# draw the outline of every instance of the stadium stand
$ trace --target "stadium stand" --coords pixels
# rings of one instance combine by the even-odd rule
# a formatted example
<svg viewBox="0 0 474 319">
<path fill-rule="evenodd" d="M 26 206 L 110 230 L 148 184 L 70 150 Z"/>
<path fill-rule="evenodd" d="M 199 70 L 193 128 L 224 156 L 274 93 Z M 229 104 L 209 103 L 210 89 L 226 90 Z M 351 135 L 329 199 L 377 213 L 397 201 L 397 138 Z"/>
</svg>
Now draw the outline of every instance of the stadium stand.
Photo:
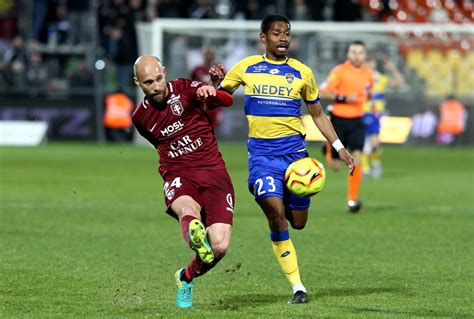
<svg viewBox="0 0 474 319">
<path fill-rule="evenodd" d="M 474 75 L 471 71 L 474 67 L 472 63 L 473 57 L 474 40 L 472 36 L 463 38 L 446 34 L 442 32 L 435 32 L 431 35 L 423 33 L 408 35 L 408 39 L 403 39 L 404 44 L 400 46 L 400 53 L 405 57 L 407 65 L 426 83 L 425 94 L 429 96 L 442 97 L 448 94 L 455 94 L 459 96 L 465 96 L 473 94 L 470 88 L 474 87 Z M 398 1 L 362 0 L 361 4 L 373 15 L 377 15 L 383 21 L 390 23 L 445 23 L 470 24 L 474 21 L 473 4 L 471 0 L 402 0 Z M 382 10 L 386 14 L 382 16 L 378 15 Z"/>
</svg>

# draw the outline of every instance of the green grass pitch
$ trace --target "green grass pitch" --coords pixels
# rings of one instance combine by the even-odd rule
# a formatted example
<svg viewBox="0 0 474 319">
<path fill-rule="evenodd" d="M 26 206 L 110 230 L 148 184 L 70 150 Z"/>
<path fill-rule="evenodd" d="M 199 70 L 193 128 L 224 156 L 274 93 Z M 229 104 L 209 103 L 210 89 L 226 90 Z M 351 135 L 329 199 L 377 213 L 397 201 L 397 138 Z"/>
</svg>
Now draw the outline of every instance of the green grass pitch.
<svg viewBox="0 0 474 319">
<path fill-rule="evenodd" d="M 246 188 L 247 169 L 245 144 L 225 143 L 220 146 L 236 188 L 236 205 L 233 237 L 227 257 L 207 275 L 196 280 L 193 309 L 183 310 L 175 308 L 174 272 L 191 258 L 192 252 L 184 245 L 177 222 L 165 215 L 161 179 L 157 173 L 157 156 L 152 148 L 127 146 L 52 144 L 34 148 L 0 148 L 0 318 L 303 318 L 322 317 L 342 318 L 385 317 L 390 318 L 435 317 L 474 318 L 474 153 L 472 149 L 386 147 L 384 151 L 385 175 L 381 181 L 367 180 L 362 185 L 363 212 L 355 216 L 345 212 L 346 172 L 329 172 L 324 190 L 313 199 L 308 224 L 304 230 L 290 232 L 298 254 L 301 275 L 310 295 L 310 303 L 306 305 L 287 305 L 291 290 L 273 255 L 266 220 Z M 320 157 L 316 146 L 311 146 L 311 155 Z"/>
</svg>

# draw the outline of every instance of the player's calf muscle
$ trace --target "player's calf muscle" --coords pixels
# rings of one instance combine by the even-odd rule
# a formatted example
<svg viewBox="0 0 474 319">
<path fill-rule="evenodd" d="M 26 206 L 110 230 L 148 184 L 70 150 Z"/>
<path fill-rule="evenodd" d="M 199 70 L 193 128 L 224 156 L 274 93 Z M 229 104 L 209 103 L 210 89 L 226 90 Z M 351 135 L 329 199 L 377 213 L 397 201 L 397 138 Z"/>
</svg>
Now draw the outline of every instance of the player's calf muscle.
<svg viewBox="0 0 474 319">
<path fill-rule="evenodd" d="M 296 229 L 297 230 L 303 230 L 307 222 L 308 216 L 308 209 L 300 210 L 296 210 L 294 209 L 289 212 L 292 216 L 291 220 L 290 220 L 292 228 Z"/>
</svg>

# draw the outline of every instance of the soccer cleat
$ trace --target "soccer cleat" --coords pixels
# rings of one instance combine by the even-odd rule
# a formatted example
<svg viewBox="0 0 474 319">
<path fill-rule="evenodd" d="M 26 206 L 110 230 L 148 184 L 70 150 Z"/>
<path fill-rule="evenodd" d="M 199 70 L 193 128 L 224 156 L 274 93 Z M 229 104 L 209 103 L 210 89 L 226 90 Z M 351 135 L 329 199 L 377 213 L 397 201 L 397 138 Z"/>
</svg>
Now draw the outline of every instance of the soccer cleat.
<svg viewBox="0 0 474 319">
<path fill-rule="evenodd" d="M 192 249 L 197 253 L 201 260 L 205 263 L 211 263 L 214 259 L 214 254 L 210 245 L 207 238 L 206 231 L 205 227 L 202 222 L 197 219 L 195 219 L 190 222 L 189 227 L 189 237 L 192 244 Z"/>
<path fill-rule="evenodd" d="M 308 303 L 308 296 L 306 292 L 302 291 L 299 291 L 295 292 L 291 299 L 288 302 L 288 304 L 299 304 Z"/>
<path fill-rule="evenodd" d="M 194 286 L 193 282 L 187 283 L 186 281 L 182 280 L 181 279 L 182 275 L 185 270 L 185 268 L 180 268 L 175 274 L 175 279 L 177 287 L 177 293 L 176 306 L 180 308 L 188 308 L 192 306 L 192 287 Z"/>
<path fill-rule="evenodd" d="M 362 207 L 362 202 L 357 200 L 349 200 L 348 203 L 348 212 L 351 213 L 357 213 Z"/>
</svg>

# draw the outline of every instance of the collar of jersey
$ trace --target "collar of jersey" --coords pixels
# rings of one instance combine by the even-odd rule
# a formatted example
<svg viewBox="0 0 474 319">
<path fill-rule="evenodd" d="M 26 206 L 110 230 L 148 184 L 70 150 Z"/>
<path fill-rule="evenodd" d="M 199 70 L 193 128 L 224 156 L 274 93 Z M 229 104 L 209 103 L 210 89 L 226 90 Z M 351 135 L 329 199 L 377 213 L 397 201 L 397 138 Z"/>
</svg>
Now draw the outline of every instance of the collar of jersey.
<svg viewBox="0 0 474 319">
<path fill-rule="evenodd" d="M 288 62 L 289 58 L 287 57 L 282 61 L 276 61 L 268 59 L 264 53 L 262 56 L 262 57 L 264 61 L 272 64 L 284 64 Z"/>
</svg>

